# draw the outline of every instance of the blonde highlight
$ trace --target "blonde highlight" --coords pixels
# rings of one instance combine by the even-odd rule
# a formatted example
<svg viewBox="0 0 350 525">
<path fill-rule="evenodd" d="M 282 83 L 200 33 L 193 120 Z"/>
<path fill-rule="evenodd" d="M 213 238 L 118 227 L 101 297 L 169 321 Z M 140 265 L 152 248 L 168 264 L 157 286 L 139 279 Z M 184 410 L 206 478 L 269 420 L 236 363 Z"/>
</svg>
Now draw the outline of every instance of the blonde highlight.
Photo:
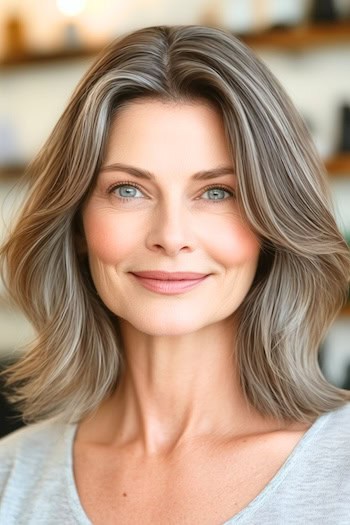
<svg viewBox="0 0 350 525">
<path fill-rule="evenodd" d="M 32 323 L 37 335 L 19 361 L 2 372 L 9 390 L 8 399 L 18 405 L 25 421 L 31 422 L 55 416 L 74 423 L 95 409 L 116 388 L 123 369 L 123 349 L 117 321 L 96 294 L 85 255 L 78 250 L 82 235 L 79 215 L 101 167 L 112 118 L 118 118 L 118 109 L 132 102 L 149 98 L 175 103 L 199 101 L 215 106 L 221 113 L 238 180 L 238 201 L 241 211 L 251 228 L 261 239 L 262 249 L 257 272 L 252 286 L 236 313 L 238 321 L 237 342 L 233 358 L 238 368 L 242 390 L 248 402 L 262 414 L 283 420 L 307 422 L 350 401 L 350 393 L 330 384 L 322 374 L 318 361 L 319 345 L 347 298 L 350 275 L 350 256 L 348 247 L 336 224 L 326 171 L 304 123 L 277 79 L 249 48 L 224 29 L 191 25 L 147 27 L 122 36 L 111 43 L 99 56 L 77 86 L 67 107 L 41 151 L 28 168 L 30 191 L 16 223 L 0 251 L 2 276 L 10 295 Z"/>
</svg>

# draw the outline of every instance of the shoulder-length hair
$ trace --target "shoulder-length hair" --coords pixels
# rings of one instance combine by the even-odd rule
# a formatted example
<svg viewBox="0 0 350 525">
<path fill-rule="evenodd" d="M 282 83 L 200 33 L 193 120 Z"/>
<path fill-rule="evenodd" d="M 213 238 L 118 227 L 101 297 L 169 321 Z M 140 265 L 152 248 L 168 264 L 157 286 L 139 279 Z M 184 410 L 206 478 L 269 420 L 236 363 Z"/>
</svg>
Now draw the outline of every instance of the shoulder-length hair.
<svg viewBox="0 0 350 525">
<path fill-rule="evenodd" d="M 237 202 L 249 226 L 261 241 L 261 251 L 255 279 L 245 298 L 235 313 L 237 322 L 236 344 L 231 360 L 238 370 L 241 388 L 246 400 L 262 415 L 286 421 L 310 422 L 323 413 L 338 408 L 350 400 L 350 392 L 328 383 L 319 366 L 320 343 L 347 299 L 350 271 L 349 249 L 336 224 L 327 173 L 304 122 L 279 82 L 259 58 L 242 42 L 224 29 L 194 25 L 162 26 L 143 28 L 119 37 L 106 47 L 81 80 L 58 123 L 27 171 L 30 189 L 18 219 L 1 250 L 2 274 L 10 295 L 32 323 L 37 335 L 16 363 L 5 370 L 8 399 L 17 404 L 26 423 L 55 416 L 74 423 L 94 410 L 117 386 L 124 366 L 123 345 L 116 318 L 100 300 L 93 285 L 86 257 L 79 248 L 82 236 L 81 209 L 92 189 L 102 163 L 112 119 L 118 118 L 118 109 L 134 101 L 148 98 L 177 103 L 199 101 L 208 102 L 220 111 L 238 181 Z"/>
</svg>

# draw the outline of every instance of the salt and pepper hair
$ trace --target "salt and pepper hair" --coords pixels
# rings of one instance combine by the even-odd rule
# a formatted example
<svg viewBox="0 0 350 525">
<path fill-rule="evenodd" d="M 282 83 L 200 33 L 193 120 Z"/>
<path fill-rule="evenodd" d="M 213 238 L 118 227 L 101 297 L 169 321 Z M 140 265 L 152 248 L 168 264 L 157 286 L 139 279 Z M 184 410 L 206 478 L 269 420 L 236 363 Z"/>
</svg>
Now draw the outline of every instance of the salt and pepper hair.
<svg viewBox="0 0 350 525">
<path fill-rule="evenodd" d="M 100 300 L 93 285 L 86 257 L 79 248 L 82 238 L 81 209 L 93 187 L 103 160 L 112 119 L 118 118 L 118 109 L 134 102 L 153 99 L 169 103 L 208 103 L 220 111 L 238 181 L 237 203 L 245 219 L 262 244 L 257 272 L 251 287 L 235 314 L 237 322 L 236 346 L 232 351 L 232 363 L 238 369 L 241 388 L 247 402 L 263 415 L 285 421 L 311 422 L 320 415 L 344 405 L 350 398 L 350 392 L 330 384 L 322 373 L 319 364 L 319 349 L 327 331 L 347 299 L 350 270 L 349 249 L 336 224 L 327 173 L 304 122 L 279 82 L 265 65 L 249 48 L 225 29 L 195 25 L 145 27 L 122 35 L 105 48 L 81 80 L 49 138 L 26 171 L 30 187 L 19 216 L 1 249 L 2 274 L 10 295 L 32 323 L 36 334 L 17 362 L 5 370 L 8 399 L 18 407 L 27 423 L 54 417 L 74 423 L 95 410 L 116 388 L 125 367 L 123 344 L 117 319 Z"/>
</svg>

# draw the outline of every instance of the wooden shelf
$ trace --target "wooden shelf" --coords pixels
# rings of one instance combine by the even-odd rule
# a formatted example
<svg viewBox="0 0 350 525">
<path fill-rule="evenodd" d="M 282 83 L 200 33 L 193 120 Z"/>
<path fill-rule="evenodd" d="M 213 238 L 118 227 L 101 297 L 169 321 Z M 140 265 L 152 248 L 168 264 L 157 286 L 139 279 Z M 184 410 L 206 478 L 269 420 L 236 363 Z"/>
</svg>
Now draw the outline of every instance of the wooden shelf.
<svg viewBox="0 0 350 525">
<path fill-rule="evenodd" d="M 331 176 L 342 175 L 350 175 L 350 152 L 348 153 L 340 153 L 332 157 L 325 162 L 326 167 L 328 172 Z"/>
<path fill-rule="evenodd" d="M 25 164 L 9 164 L 11 165 L 6 165 L 0 166 L 0 180 L 7 180 L 20 177 L 24 172 L 25 168 Z"/>
<path fill-rule="evenodd" d="M 332 23 L 308 24 L 287 28 L 277 28 L 262 32 L 241 37 L 243 41 L 253 48 L 279 48 L 282 50 L 298 50 L 316 46 L 341 44 L 346 43 L 350 43 L 350 20 L 345 20 Z"/>
<path fill-rule="evenodd" d="M 94 57 L 98 52 L 102 50 L 102 47 L 98 48 L 83 48 L 66 49 L 58 50 L 53 52 L 40 54 L 38 53 L 30 53 L 30 52 L 21 55 L 11 56 L 1 59 L 0 64 L 0 69 L 8 69 L 20 66 L 40 64 L 38 65 L 45 65 L 61 61 L 81 59 L 89 59 Z"/>
<path fill-rule="evenodd" d="M 342 317 L 350 317 L 350 303 L 349 303 L 340 311 L 339 316 Z"/>
<path fill-rule="evenodd" d="M 259 33 L 247 34 L 236 34 L 240 39 L 253 48 L 277 48 L 285 51 L 299 50 L 316 46 L 341 44 L 346 43 L 350 44 L 350 20 L 345 20 L 326 24 L 306 24 L 294 27 L 272 28 Z M 103 48 L 82 48 L 64 49 L 44 54 L 32 53 L 25 53 L 21 55 L 11 56 L 4 58 L 0 61 L 0 68 L 5 69 L 30 64 L 41 64 L 74 59 L 90 58 L 97 54 Z"/>
</svg>

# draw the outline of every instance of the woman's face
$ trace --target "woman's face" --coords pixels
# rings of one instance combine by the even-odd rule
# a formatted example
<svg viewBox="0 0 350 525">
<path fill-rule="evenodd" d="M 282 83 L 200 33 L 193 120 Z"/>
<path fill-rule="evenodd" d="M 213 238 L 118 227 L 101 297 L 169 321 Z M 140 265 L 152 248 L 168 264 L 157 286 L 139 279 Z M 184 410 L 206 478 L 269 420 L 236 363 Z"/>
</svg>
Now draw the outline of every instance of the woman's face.
<svg viewBox="0 0 350 525">
<path fill-rule="evenodd" d="M 248 292 L 256 271 L 260 248 L 259 241 L 242 220 L 235 197 L 236 178 L 226 141 L 221 115 L 205 104 L 167 104 L 153 100 L 133 102 L 119 111 L 110 131 L 105 160 L 92 193 L 84 207 L 82 217 L 91 274 L 97 291 L 105 305 L 118 317 L 125 320 L 142 332 L 155 335 L 178 335 L 196 331 L 210 324 L 223 321 L 233 314 Z M 182 292 L 170 284 L 167 288 L 157 281 L 140 280 L 132 273 L 141 271 L 196 272 L 208 276 Z M 226 172 L 211 178 L 198 178 L 193 175 L 219 167 L 229 167 Z M 152 180 L 123 170 L 117 163 L 152 173 Z"/>
</svg>

